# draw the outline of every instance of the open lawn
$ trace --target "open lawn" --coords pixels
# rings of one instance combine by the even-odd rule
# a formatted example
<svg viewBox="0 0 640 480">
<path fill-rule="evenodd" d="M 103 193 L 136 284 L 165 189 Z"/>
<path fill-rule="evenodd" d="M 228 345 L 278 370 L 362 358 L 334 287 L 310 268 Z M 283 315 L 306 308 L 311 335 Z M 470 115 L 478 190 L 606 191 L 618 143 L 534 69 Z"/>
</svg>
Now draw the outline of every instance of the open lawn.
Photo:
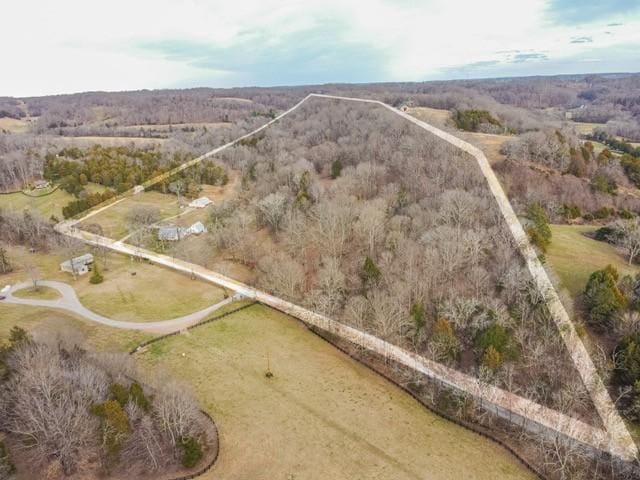
<svg viewBox="0 0 640 480">
<path fill-rule="evenodd" d="M 55 289 L 43 286 L 38 286 L 37 288 L 31 287 L 21 289 L 17 291 L 13 292 L 13 296 L 20 298 L 34 299 L 41 300 L 54 300 L 60 298 L 59 292 Z"/>
<path fill-rule="evenodd" d="M 172 337 L 154 344 L 136 357 L 149 367 L 166 370 L 190 383 L 202 405 L 215 418 L 220 434 L 220 455 L 215 465 L 202 479 L 266 480 L 279 479 L 431 479 L 528 479 L 533 478 L 517 461 L 494 443 L 434 415 L 403 391 L 325 342 L 292 318 L 260 305 L 253 306 L 182 335 Z M 265 376 L 268 363 L 273 374 L 272 379 Z"/>
<path fill-rule="evenodd" d="M 552 241 L 545 256 L 549 264 L 558 275 L 564 287 L 575 297 L 583 291 L 589 276 L 593 271 L 604 268 L 611 263 L 622 274 L 629 274 L 634 275 L 640 272 L 640 268 L 628 265 L 626 260 L 616 248 L 609 244 L 591 239 L 583 234 L 594 231 L 599 227 L 591 226 L 565 225 L 551 225 Z"/>
<path fill-rule="evenodd" d="M 88 322 L 63 311 L 43 308 L 4 304 L 0 300 L 0 345 L 8 338 L 10 330 L 15 326 L 21 327 L 35 335 L 58 335 L 62 338 L 68 338 L 75 341 L 80 340 L 100 351 L 129 351 L 142 342 L 152 337 L 152 334 L 137 331 L 112 328 Z"/>
<path fill-rule="evenodd" d="M 125 200 L 118 203 L 101 212 L 86 219 L 78 227 L 85 228 L 89 225 L 95 224 L 100 225 L 105 236 L 114 239 L 120 239 L 129 234 L 127 215 L 136 205 L 145 205 L 158 207 L 162 219 L 172 217 L 179 214 L 181 210 L 178 205 L 178 200 L 176 196 L 172 194 L 165 194 L 154 191 L 149 191 L 132 196 L 126 197 Z"/>
<path fill-rule="evenodd" d="M 105 281 L 97 286 L 89 283 L 90 274 L 83 275 L 74 280 L 71 274 L 59 271 L 59 264 L 65 257 L 62 252 L 52 252 L 48 254 L 30 253 L 25 248 L 7 247 L 9 257 L 16 270 L 10 274 L 0 276 L 0 285 L 16 283 L 30 279 L 25 266 L 30 264 L 37 265 L 41 279 L 64 281 L 73 286 L 80 300 L 87 308 L 106 317 L 126 321 L 154 321 L 171 319 L 197 311 L 222 300 L 224 296 L 222 289 L 200 280 L 192 280 L 187 276 L 175 271 L 144 262 L 133 262 L 126 256 L 114 253 L 107 254 L 106 269 L 101 257 L 98 259 Z M 86 249 L 75 253 L 76 255 L 90 251 Z"/>
</svg>

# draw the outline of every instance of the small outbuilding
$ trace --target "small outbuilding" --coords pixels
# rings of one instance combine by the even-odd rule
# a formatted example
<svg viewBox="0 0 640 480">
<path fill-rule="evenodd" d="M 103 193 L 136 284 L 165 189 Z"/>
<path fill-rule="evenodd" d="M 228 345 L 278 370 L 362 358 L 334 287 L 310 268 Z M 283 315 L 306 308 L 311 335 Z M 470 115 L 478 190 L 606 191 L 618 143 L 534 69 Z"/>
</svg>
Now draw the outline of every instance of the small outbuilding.
<svg viewBox="0 0 640 480">
<path fill-rule="evenodd" d="M 192 208 L 204 208 L 210 205 L 214 202 L 207 197 L 201 197 L 199 198 L 194 200 L 190 202 L 188 206 Z"/>
<path fill-rule="evenodd" d="M 61 271 L 62 271 L 74 274 L 81 275 L 88 273 L 90 269 L 90 265 L 94 262 L 94 258 L 92 254 L 89 253 L 87 254 L 72 258 L 61 263 L 60 266 Z"/>
<path fill-rule="evenodd" d="M 196 234 L 196 235 L 207 232 L 207 230 L 203 223 L 200 220 L 189 227 L 189 232 L 192 234 Z"/>
<path fill-rule="evenodd" d="M 36 189 L 42 189 L 47 188 L 51 185 L 50 184 L 48 181 L 44 180 L 37 180 L 33 182 L 33 188 Z"/>
</svg>

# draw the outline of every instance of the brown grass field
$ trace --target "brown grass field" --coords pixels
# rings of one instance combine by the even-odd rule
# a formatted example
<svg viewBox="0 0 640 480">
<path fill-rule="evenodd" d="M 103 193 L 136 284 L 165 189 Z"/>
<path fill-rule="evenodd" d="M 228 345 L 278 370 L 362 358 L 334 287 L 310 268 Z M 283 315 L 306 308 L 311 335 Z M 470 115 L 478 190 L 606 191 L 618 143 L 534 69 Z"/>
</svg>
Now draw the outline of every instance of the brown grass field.
<svg viewBox="0 0 640 480">
<path fill-rule="evenodd" d="M 265 480 L 278 479 L 428 479 L 435 480 L 471 478 L 478 479 L 529 479 L 533 477 L 507 453 L 492 442 L 432 414 L 406 393 L 310 332 L 298 321 L 266 307 L 256 305 L 182 335 L 155 343 L 137 357 L 151 369 L 167 370 L 189 382 L 204 408 L 213 416 L 219 428 L 221 445 L 220 455 L 213 469 L 200 478 L 207 479 Z M 266 378 L 267 364 L 273 373 L 273 378 Z"/>
</svg>

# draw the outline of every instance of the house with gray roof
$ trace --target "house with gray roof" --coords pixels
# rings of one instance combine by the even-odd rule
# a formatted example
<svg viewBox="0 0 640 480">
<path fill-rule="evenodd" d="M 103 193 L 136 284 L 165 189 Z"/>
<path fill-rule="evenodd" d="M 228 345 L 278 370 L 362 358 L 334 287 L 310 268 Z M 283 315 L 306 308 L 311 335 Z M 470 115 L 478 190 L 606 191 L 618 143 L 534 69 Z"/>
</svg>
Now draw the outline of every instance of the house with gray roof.
<svg viewBox="0 0 640 480">
<path fill-rule="evenodd" d="M 62 271 L 78 275 L 82 275 L 88 273 L 90 269 L 90 265 L 94 262 L 94 258 L 92 254 L 88 253 L 86 254 L 72 258 L 61 263 L 60 266 L 61 271 Z"/>
</svg>

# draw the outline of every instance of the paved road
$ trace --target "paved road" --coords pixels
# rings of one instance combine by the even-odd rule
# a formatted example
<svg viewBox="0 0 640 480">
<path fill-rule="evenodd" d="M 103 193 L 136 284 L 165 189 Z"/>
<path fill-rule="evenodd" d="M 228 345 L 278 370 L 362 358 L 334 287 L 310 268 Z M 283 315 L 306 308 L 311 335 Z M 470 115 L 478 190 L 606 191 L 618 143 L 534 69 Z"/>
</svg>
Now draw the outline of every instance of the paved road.
<svg viewBox="0 0 640 480">
<path fill-rule="evenodd" d="M 86 308 L 79 300 L 74 289 L 70 285 L 55 281 L 40 281 L 38 285 L 49 287 L 58 291 L 61 296 L 55 300 L 46 300 L 19 298 L 13 295 L 15 291 L 33 286 L 31 282 L 24 282 L 13 286 L 6 296 L 0 303 L 5 303 L 52 308 L 66 310 L 82 317 L 90 321 L 117 328 L 164 333 L 181 330 L 202 321 L 212 313 L 224 306 L 243 297 L 238 294 L 231 296 L 223 301 L 196 312 L 170 320 L 146 322 L 130 322 L 115 320 L 100 315 Z"/>
</svg>

